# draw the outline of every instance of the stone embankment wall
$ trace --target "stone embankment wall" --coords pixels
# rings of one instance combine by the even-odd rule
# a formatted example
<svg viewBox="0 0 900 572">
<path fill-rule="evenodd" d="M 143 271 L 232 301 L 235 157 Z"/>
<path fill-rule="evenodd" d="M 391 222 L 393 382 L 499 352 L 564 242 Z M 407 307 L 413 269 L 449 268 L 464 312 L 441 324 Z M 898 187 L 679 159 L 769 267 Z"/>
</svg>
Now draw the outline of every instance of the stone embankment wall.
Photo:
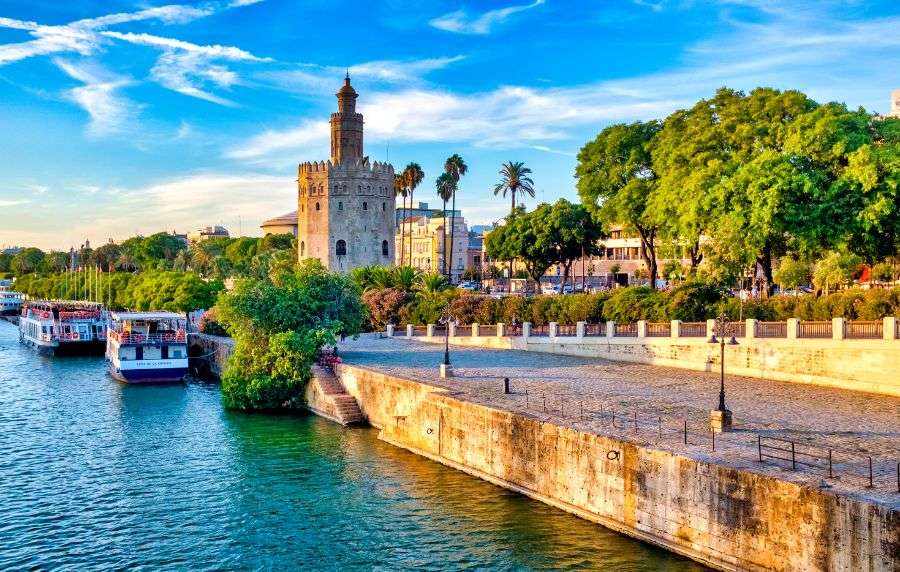
<svg viewBox="0 0 900 572">
<path fill-rule="evenodd" d="M 226 337 L 197 333 L 190 333 L 188 343 L 191 366 L 197 367 L 195 359 L 204 359 L 208 367 L 209 373 L 215 377 L 220 378 L 225 368 L 228 359 L 234 351 L 234 340 Z"/>
<path fill-rule="evenodd" d="M 740 338 L 737 345 L 726 345 L 726 371 L 730 374 L 789 382 L 814 384 L 850 390 L 900 396 L 900 340 L 858 339 L 816 339 Z M 473 336 L 452 336 L 449 341 L 455 345 L 524 350 L 667 366 L 702 371 L 718 371 L 720 362 L 720 347 L 702 338 L 656 337 L 554 336 Z M 436 343 L 444 343 L 442 336 L 421 336 L 414 339 Z M 398 331 L 394 335 L 406 334 Z"/>
<path fill-rule="evenodd" d="M 752 472 L 689 458 L 642 444 L 568 429 L 528 416 L 461 400 L 445 390 L 341 363 L 336 372 L 348 392 L 355 397 L 369 422 L 382 429 L 381 437 L 388 442 L 625 533 L 723 570 L 768 570 L 791 571 L 832 570 L 895 571 L 900 561 L 900 512 L 887 506 L 841 496 Z"/>
</svg>

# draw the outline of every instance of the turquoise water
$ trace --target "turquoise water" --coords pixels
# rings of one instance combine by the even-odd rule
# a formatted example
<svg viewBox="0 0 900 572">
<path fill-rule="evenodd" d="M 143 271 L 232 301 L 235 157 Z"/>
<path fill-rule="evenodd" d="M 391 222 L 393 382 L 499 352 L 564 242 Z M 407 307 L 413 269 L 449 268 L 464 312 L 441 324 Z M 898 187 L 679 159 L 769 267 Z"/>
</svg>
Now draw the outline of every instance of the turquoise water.
<svg viewBox="0 0 900 572">
<path fill-rule="evenodd" d="M 0 570 L 582 570 L 634 571 L 702 570 L 698 565 L 378 441 L 375 429 L 347 429 L 312 416 L 250 415 L 223 411 L 217 385 L 198 383 L 159 387 L 125 386 L 107 377 L 102 358 L 46 358 L 20 347 L 14 326 L 0 321 Z"/>
</svg>

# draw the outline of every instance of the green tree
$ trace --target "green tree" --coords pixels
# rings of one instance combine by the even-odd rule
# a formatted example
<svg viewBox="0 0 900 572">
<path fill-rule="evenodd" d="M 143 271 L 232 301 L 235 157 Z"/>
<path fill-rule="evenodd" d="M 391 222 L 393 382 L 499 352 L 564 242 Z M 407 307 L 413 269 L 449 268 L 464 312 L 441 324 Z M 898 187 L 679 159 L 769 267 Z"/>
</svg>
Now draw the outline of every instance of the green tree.
<svg viewBox="0 0 900 572">
<path fill-rule="evenodd" d="M 809 263 L 786 256 L 782 257 L 777 268 L 773 274 L 773 280 L 783 288 L 788 289 L 793 289 L 809 282 L 811 274 Z"/>
<path fill-rule="evenodd" d="M 651 198 L 658 184 L 658 177 L 653 167 L 652 150 L 655 138 L 662 127 L 658 121 L 613 125 L 604 129 L 594 140 L 583 147 L 579 153 L 576 171 L 578 193 L 583 205 L 604 225 L 622 224 L 626 231 L 634 231 L 640 238 L 642 256 L 648 269 L 651 288 L 655 288 L 657 273 L 657 237 L 660 227 L 656 214 L 650 206 Z"/>
<path fill-rule="evenodd" d="M 97 264 L 105 271 L 110 271 L 116 264 L 122 254 L 122 248 L 115 243 L 110 242 L 97 248 L 94 252 L 94 257 Z"/>
<path fill-rule="evenodd" d="M 560 260 L 560 253 L 554 240 L 555 234 L 550 221 L 551 206 L 543 202 L 530 212 L 518 212 L 513 216 L 507 217 L 505 224 L 499 226 L 488 233 L 485 239 L 485 247 L 489 257 L 504 260 L 518 259 L 523 263 L 529 276 L 538 284 L 549 267 Z"/>
<path fill-rule="evenodd" d="M 822 290 L 827 295 L 832 287 L 838 287 L 847 283 L 853 278 L 854 274 L 862 261 L 861 258 L 851 253 L 833 251 L 816 263 L 812 277 L 813 283 L 817 289 Z"/>
<path fill-rule="evenodd" d="M 233 291 L 220 297 L 218 308 L 221 323 L 235 339 L 235 351 L 227 366 L 222 378 L 222 394 L 226 406 L 241 409 L 261 409 L 294 408 L 302 405 L 305 385 L 310 376 L 310 369 L 319 350 L 325 345 L 335 343 L 337 335 L 355 334 L 361 330 L 364 313 L 358 288 L 348 276 L 328 272 L 318 260 L 310 259 L 274 276 L 269 281 L 249 278 L 239 280 Z"/>
<path fill-rule="evenodd" d="M 530 176 L 532 172 L 530 168 L 524 166 L 524 162 L 514 162 L 510 161 L 502 165 L 499 173 L 501 176 L 501 181 L 494 186 L 494 195 L 502 195 L 504 198 L 509 192 L 511 199 L 511 207 L 510 214 L 513 215 L 516 211 L 516 193 L 524 193 L 534 197 L 533 181 Z"/>
<path fill-rule="evenodd" d="M 16 276 L 20 276 L 31 273 L 36 272 L 44 258 L 44 252 L 38 248 L 32 247 L 23 249 L 14 255 L 10 262 L 10 269 Z"/>
<path fill-rule="evenodd" d="M 599 255 L 603 250 L 599 242 L 604 236 L 602 227 L 582 205 L 571 203 L 563 198 L 553 204 L 546 216 L 543 231 L 539 233 L 541 239 L 549 242 L 551 247 L 556 249 L 557 255 L 553 263 L 560 263 L 564 267 L 560 284 L 566 284 L 570 276 L 572 264 L 580 257 Z"/>
<path fill-rule="evenodd" d="M 407 165 L 403 172 L 404 185 L 408 189 L 410 200 L 410 205 L 413 206 L 413 198 L 415 189 L 419 186 L 424 179 L 424 173 L 419 164 L 412 162 Z M 413 226 L 411 220 L 409 223 L 409 259 L 408 263 L 412 265 L 412 248 L 413 244 L 412 235 Z"/>
<path fill-rule="evenodd" d="M 468 168 L 462 157 L 458 154 L 454 154 L 445 161 L 444 170 L 454 181 L 451 194 L 452 199 L 449 250 L 450 261 L 449 263 L 450 273 L 447 277 L 452 277 L 452 265 L 453 247 L 455 235 L 455 215 L 456 211 L 455 206 L 456 194 L 458 189 L 460 178 L 467 173 Z M 447 256 L 445 251 L 445 260 L 447 260 Z M 446 219 L 446 211 L 445 213 L 445 221 Z"/>
<path fill-rule="evenodd" d="M 438 196 L 443 200 L 443 216 L 444 248 L 442 266 L 442 271 L 449 281 L 450 280 L 448 257 L 452 255 L 452 250 L 448 253 L 446 236 L 447 222 L 447 203 L 455 194 L 455 189 L 456 183 L 451 175 L 445 172 L 438 177 L 435 182 Z"/>
<path fill-rule="evenodd" d="M 0 272 L 5 273 L 10 271 L 10 265 L 13 255 L 7 252 L 0 252 Z"/>
<path fill-rule="evenodd" d="M 405 256 L 405 223 L 407 216 L 406 200 L 408 195 L 408 190 L 405 184 L 405 179 L 402 173 L 396 173 L 394 177 L 394 188 L 395 196 L 402 196 L 403 200 L 402 207 L 402 214 L 400 224 L 401 241 L 400 250 L 400 264 L 403 265 Z"/>
<path fill-rule="evenodd" d="M 51 251 L 45 254 L 37 270 L 42 273 L 49 274 L 61 272 L 65 271 L 69 264 L 69 257 L 68 253 L 57 251 Z"/>
</svg>

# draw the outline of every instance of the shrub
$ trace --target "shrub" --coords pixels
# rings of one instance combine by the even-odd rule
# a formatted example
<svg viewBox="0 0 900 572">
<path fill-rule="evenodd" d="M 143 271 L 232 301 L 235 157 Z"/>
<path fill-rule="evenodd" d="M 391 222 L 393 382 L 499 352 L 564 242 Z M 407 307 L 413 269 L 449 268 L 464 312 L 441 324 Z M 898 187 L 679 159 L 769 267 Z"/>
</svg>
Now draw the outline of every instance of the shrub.
<svg viewBox="0 0 900 572">
<path fill-rule="evenodd" d="M 228 336 L 227 332 L 218 320 L 218 311 L 215 307 L 204 312 L 198 321 L 198 327 L 200 332 L 206 334 L 220 336 Z"/>
<path fill-rule="evenodd" d="M 401 312 L 408 301 L 408 294 L 401 290 L 393 288 L 385 288 L 377 290 L 370 290 L 363 295 L 363 301 L 368 310 L 369 327 L 375 331 L 385 330 L 387 324 L 399 325 L 402 321 Z"/>
</svg>

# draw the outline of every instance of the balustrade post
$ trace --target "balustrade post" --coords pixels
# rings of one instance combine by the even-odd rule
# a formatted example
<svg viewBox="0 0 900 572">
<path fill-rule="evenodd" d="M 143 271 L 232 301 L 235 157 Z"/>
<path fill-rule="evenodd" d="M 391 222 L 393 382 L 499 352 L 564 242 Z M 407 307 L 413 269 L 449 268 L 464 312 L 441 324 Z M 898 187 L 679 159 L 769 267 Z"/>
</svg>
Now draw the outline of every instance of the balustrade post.
<svg viewBox="0 0 900 572">
<path fill-rule="evenodd" d="M 406 338 L 410 340 L 413 336 L 414 326 L 411 324 L 407 324 L 406 329 Z"/>
<path fill-rule="evenodd" d="M 471 326 L 471 337 L 479 337 L 480 335 L 480 325 L 477 323 L 473 323 Z"/>
<path fill-rule="evenodd" d="M 758 331 L 758 320 L 750 318 L 745 321 L 745 339 L 753 339 L 757 337 Z"/>
<path fill-rule="evenodd" d="M 549 322 L 548 327 L 548 334 L 551 339 L 554 339 L 558 337 L 558 322 Z"/>
<path fill-rule="evenodd" d="M 576 337 L 580 339 L 580 338 L 584 338 L 585 334 L 585 322 L 583 321 L 578 321 L 576 324 Z"/>
<path fill-rule="evenodd" d="M 427 324 L 426 327 L 426 333 L 427 337 L 432 337 L 434 336 L 435 324 Z"/>
<path fill-rule="evenodd" d="M 647 320 L 638 320 L 636 325 L 637 329 L 637 338 L 646 338 L 648 333 Z"/>
<path fill-rule="evenodd" d="M 845 339 L 846 335 L 845 324 L 846 320 L 841 317 L 837 317 L 832 319 L 832 338 L 835 340 L 841 340 Z"/>
<path fill-rule="evenodd" d="M 800 324 L 800 320 L 796 318 L 788 318 L 786 322 L 786 337 L 789 339 L 795 339 L 799 338 L 800 330 L 799 332 Z"/>
<path fill-rule="evenodd" d="M 394 333 L 394 328 L 395 328 L 393 324 L 387 324 L 386 327 L 386 336 L 389 337 L 393 337 Z"/>
<path fill-rule="evenodd" d="M 706 322 L 707 325 L 706 330 L 707 330 L 706 335 L 707 338 L 710 339 L 714 336 L 715 332 L 715 319 L 708 319 Z"/>
<path fill-rule="evenodd" d="M 681 320 L 672 320 L 670 328 L 670 338 L 680 338 L 680 330 Z"/>
<path fill-rule="evenodd" d="M 888 340 L 892 340 L 897 339 L 897 322 L 898 318 L 894 317 L 884 317 L 883 320 L 883 339 Z"/>
<path fill-rule="evenodd" d="M 505 335 L 505 324 L 503 323 L 497 323 L 496 326 L 496 337 L 504 337 Z"/>
<path fill-rule="evenodd" d="M 529 338 L 531 334 L 531 323 L 529 322 L 523 322 L 522 325 L 522 337 L 527 340 L 527 338 Z"/>
<path fill-rule="evenodd" d="M 447 325 L 448 331 L 449 338 L 450 337 L 455 337 L 456 335 L 456 323 L 452 321 Z"/>
<path fill-rule="evenodd" d="M 615 322 L 613 321 L 607 321 L 606 324 L 606 337 L 609 338 L 614 338 L 615 336 Z"/>
</svg>

